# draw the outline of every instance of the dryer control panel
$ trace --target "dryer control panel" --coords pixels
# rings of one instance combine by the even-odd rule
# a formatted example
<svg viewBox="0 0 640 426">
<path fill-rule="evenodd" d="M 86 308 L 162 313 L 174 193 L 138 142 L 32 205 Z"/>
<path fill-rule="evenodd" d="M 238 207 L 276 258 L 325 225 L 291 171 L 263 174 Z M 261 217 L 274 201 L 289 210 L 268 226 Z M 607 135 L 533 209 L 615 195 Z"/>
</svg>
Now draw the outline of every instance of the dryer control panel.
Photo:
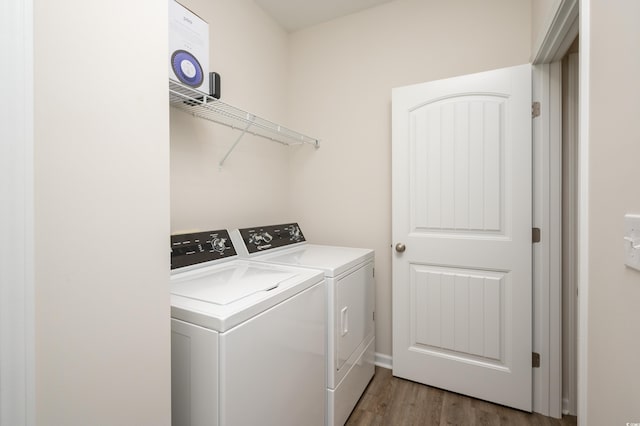
<svg viewBox="0 0 640 426">
<path fill-rule="evenodd" d="M 239 232 L 243 240 L 249 254 L 260 252 L 270 249 L 282 247 L 306 241 L 297 223 L 288 223 L 290 224 L 273 225 L 239 229 Z"/>
<path fill-rule="evenodd" d="M 171 269 L 183 267 L 225 258 L 237 255 L 227 230 L 216 230 L 203 232 L 173 235 L 171 237 Z"/>
</svg>

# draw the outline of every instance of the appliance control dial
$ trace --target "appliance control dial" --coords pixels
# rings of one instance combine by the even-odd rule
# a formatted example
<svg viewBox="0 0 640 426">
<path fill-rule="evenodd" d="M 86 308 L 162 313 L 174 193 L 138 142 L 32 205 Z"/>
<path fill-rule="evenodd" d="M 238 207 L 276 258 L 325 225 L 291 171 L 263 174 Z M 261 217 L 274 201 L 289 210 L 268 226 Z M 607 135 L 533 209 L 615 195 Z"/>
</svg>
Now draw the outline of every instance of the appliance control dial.
<svg viewBox="0 0 640 426">
<path fill-rule="evenodd" d="M 273 237 L 269 232 L 265 231 L 264 232 L 260 232 L 251 234 L 249 239 L 249 243 L 258 246 L 262 244 L 269 244 L 273 239 Z"/>
<path fill-rule="evenodd" d="M 214 238 L 211 242 L 212 249 L 217 252 L 219 253 L 223 253 L 226 248 L 226 238 Z"/>
<path fill-rule="evenodd" d="M 299 226 L 295 225 L 292 225 L 289 230 L 291 239 L 295 241 L 299 241 L 301 238 L 301 232 Z"/>
<path fill-rule="evenodd" d="M 260 245 L 262 241 L 262 235 L 257 233 L 253 233 L 252 235 L 251 233 L 249 240 L 249 244 Z"/>
</svg>

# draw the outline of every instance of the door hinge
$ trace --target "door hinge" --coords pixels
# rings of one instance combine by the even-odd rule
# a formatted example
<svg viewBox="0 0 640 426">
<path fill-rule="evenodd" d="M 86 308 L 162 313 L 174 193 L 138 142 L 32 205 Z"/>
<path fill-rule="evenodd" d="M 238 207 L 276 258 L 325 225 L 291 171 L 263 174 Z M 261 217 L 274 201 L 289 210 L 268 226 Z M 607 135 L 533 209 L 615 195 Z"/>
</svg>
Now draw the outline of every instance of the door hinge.
<svg viewBox="0 0 640 426">
<path fill-rule="evenodd" d="M 540 354 L 535 352 L 532 352 L 532 367 L 535 368 L 539 368 L 540 366 Z"/>
<path fill-rule="evenodd" d="M 534 227 L 533 229 L 532 227 L 532 242 L 535 243 L 539 243 L 541 240 L 541 232 L 540 228 L 538 228 Z"/>
<path fill-rule="evenodd" d="M 375 310 L 373 313 L 373 320 L 375 323 Z"/>
<path fill-rule="evenodd" d="M 536 118 L 536 117 L 540 116 L 540 102 L 536 102 L 538 101 L 532 103 L 532 118 Z"/>
</svg>

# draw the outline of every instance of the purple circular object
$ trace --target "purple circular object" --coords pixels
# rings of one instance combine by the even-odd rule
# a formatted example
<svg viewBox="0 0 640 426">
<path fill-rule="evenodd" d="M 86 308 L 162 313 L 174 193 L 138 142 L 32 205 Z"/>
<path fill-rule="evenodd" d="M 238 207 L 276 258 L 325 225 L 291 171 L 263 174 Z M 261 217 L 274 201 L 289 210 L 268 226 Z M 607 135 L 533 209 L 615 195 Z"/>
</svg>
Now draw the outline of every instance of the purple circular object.
<svg viewBox="0 0 640 426">
<path fill-rule="evenodd" d="M 181 82 L 192 87 L 199 87 L 203 82 L 203 74 L 202 67 L 194 56 L 190 53 L 183 50 L 177 50 L 172 54 L 171 61 L 172 68 L 175 74 Z"/>
</svg>

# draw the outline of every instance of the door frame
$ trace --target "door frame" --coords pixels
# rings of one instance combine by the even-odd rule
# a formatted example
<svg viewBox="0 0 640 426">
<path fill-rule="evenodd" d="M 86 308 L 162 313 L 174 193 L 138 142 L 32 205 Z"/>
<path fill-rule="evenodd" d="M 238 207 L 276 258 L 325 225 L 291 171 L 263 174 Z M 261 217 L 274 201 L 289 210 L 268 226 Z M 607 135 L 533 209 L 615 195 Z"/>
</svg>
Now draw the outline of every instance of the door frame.
<svg viewBox="0 0 640 426">
<path fill-rule="evenodd" d="M 577 284 L 576 280 L 577 250 L 577 196 L 578 184 L 577 180 L 578 160 L 578 116 L 579 110 L 576 102 L 579 98 L 578 90 L 579 76 L 579 56 L 578 52 L 566 54 L 562 61 L 563 85 L 562 91 L 563 95 L 563 140 L 562 144 L 563 156 L 563 198 L 563 247 L 563 299 L 562 303 L 563 309 L 563 358 L 562 362 L 563 370 L 563 413 L 577 415 L 577 372 L 576 368 L 577 360 Z"/>
<path fill-rule="evenodd" d="M 0 204 L 0 234 L 6 237 L 0 245 L 0 266 L 3 278 L 0 282 L 0 310 L 2 317 L 0 332 L 0 408 L 1 413 L 0 424 L 23 425 L 35 425 L 35 336 L 34 251 L 33 247 L 34 235 L 34 121 L 33 44 L 34 40 L 33 21 L 33 0 L 10 0 L 2 3 L 0 17 L 0 37 L 7 56 L 12 58 L 13 66 L 0 68 L 0 86 L 10 110 L 1 116 L 0 135 L 0 181 L 8 184 L 0 186 L 0 198 L 9 202 Z"/>
<path fill-rule="evenodd" d="M 557 61 L 533 66 L 533 99 L 541 104 L 541 115 L 533 121 L 533 226 L 541 229 L 541 238 L 539 243 L 533 245 L 533 351 L 540 354 L 540 367 L 532 369 L 533 379 L 533 411 L 556 418 L 561 417 L 562 384 L 561 363 L 562 342 L 561 337 L 561 240 L 560 236 L 561 226 L 561 122 L 558 116 L 561 111 L 561 64 Z"/>
<path fill-rule="evenodd" d="M 590 29 L 589 25 L 590 13 L 588 0 L 561 0 L 546 25 L 543 35 L 534 47 L 532 54 L 534 100 L 539 100 L 542 106 L 539 120 L 534 120 L 534 158 L 549 159 L 546 163 L 542 161 L 534 162 L 534 173 L 539 179 L 534 179 L 534 223 L 541 223 L 549 230 L 541 234 L 548 239 L 534 250 L 534 301 L 539 302 L 534 309 L 534 335 L 540 337 L 533 347 L 547 363 L 542 362 L 540 369 L 534 369 L 534 411 L 554 417 L 561 417 L 562 399 L 561 280 L 561 243 L 558 232 L 561 221 L 561 186 L 560 141 L 562 129 L 561 92 L 561 68 L 558 62 L 568 49 L 575 37 L 579 35 L 580 63 L 579 73 L 580 85 L 579 103 L 580 113 L 580 131 L 578 151 L 578 226 L 577 285 L 580 290 L 578 304 L 578 417 L 580 425 L 586 425 L 587 378 L 588 248 L 588 120 L 589 82 L 588 75 Z"/>
</svg>

